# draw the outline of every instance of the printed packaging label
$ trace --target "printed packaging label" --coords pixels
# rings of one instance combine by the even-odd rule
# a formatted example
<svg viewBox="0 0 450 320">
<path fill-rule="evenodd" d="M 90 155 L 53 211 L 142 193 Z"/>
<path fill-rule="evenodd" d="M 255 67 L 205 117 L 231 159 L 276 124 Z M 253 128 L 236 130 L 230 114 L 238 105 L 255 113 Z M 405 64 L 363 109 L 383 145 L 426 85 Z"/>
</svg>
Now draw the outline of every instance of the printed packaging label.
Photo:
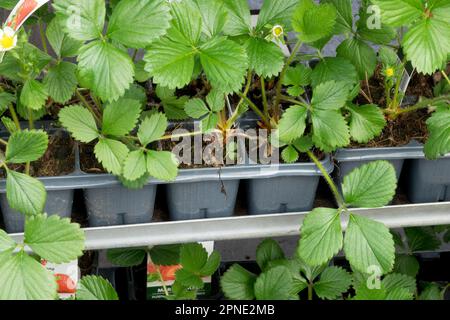
<svg viewBox="0 0 450 320">
<path fill-rule="evenodd" d="M 41 260 L 42 265 L 48 270 L 53 273 L 56 279 L 57 283 L 58 296 L 62 300 L 71 300 L 75 298 L 78 283 L 80 275 L 78 264 L 78 260 L 75 260 L 69 263 L 61 264 L 56 264 L 50 263 L 45 260 Z"/>
</svg>

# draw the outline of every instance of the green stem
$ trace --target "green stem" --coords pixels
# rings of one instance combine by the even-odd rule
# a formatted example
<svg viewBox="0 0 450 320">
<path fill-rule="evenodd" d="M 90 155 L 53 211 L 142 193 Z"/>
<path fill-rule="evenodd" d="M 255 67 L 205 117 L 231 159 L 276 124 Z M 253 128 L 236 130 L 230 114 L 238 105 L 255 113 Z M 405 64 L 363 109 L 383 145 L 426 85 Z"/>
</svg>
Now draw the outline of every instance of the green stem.
<svg viewBox="0 0 450 320">
<path fill-rule="evenodd" d="M 443 70 L 441 70 L 441 73 L 446 80 L 449 85 L 450 85 L 450 80 L 445 71 Z"/>
<path fill-rule="evenodd" d="M 450 95 L 445 95 L 443 96 L 431 99 L 425 99 L 422 101 L 413 106 L 405 108 L 398 110 L 395 116 L 396 116 L 414 111 L 416 111 L 422 109 L 427 108 L 432 105 L 441 102 L 448 102 L 450 99 Z"/>
<path fill-rule="evenodd" d="M 158 139 L 158 141 L 174 139 L 179 138 L 186 137 L 190 137 L 203 134 L 203 132 L 201 131 L 197 131 L 195 132 L 191 132 L 182 134 L 168 135 L 162 136 L 162 137 Z"/>
<path fill-rule="evenodd" d="M 311 301 L 313 300 L 313 284 L 310 282 L 308 282 L 308 300 Z"/>
<path fill-rule="evenodd" d="M 336 185 L 333 180 L 330 176 L 325 168 L 315 155 L 311 151 L 307 151 L 307 154 L 316 165 L 318 167 L 327 183 L 332 191 L 338 203 L 339 207 L 346 208 L 345 202 Z"/>
<path fill-rule="evenodd" d="M 81 93 L 77 90 L 75 91 L 77 96 L 80 100 L 91 113 L 94 117 L 98 124 L 101 124 L 102 121 L 101 120 L 96 113 L 92 107 Z"/>
<path fill-rule="evenodd" d="M 299 105 L 309 108 L 309 107 L 310 106 L 305 103 L 301 101 L 296 100 L 296 99 L 285 96 L 283 96 L 282 95 L 281 100 L 292 103 L 292 104 Z"/>
<path fill-rule="evenodd" d="M 167 287 L 164 280 L 159 266 L 156 266 L 157 271 L 161 282 L 163 287 L 164 292 L 166 296 L 167 297 L 171 296 L 170 295 L 168 291 Z"/>
<path fill-rule="evenodd" d="M 270 117 L 268 104 L 266 90 L 266 86 L 264 77 L 261 76 L 260 80 L 261 82 L 261 88 L 263 104 L 264 112 L 265 116 L 268 118 Z"/>
<path fill-rule="evenodd" d="M 43 48 L 46 54 L 47 53 L 48 55 L 48 48 L 45 36 L 45 33 L 43 25 L 41 21 L 39 21 L 39 31 Z"/>
<path fill-rule="evenodd" d="M 230 129 L 240 115 L 240 107 L 245 99 L 241 98 L 235 109 L 234 113 L 233 114 L 227 121 L 225 127 L 225 129 Z M 253 74 L 250 70 L 247 75 L 247 81 L 246 86 L 243 93 L 244 96 L 247 96 L 251 86 L 252 82 L 252 78 Z"/>
<path fill-rule="evenodd" d="M 2 144 L 6 146 L 8 145 L 7 141 L 5 141 L 5 140 L 0 138 L 0 144 Z"/>
<path fill-rule="evenodd" d="M 299 40 L 296 44 L 290 56 L 286 62 L 280 74 L 277 85 L 276 92 L 275 104 L 274 109 L 276 114 L 275 115 L 276 117 L 279 116 L 279 105 L 281 101 L 281 94 L 283 82 L 284 79 L 289 66 L 293 61 L 296 55 L 300 49 L 302 45 L 302 41 Z"/>
<path fill-rule="evenodd" d="M 135 61 L 138 53 L 139 49 L 134 49 L 133 56 L 132 57 L 132 61 Z"/>
<path fill-rule="evenodd" d="M 19 119 L 15 110 L 11 103 L 8 107 L 12 118 L 15 124 L 18 131 L 21 131 L 21 127 L 20 124 Z"/>
<path fill-rule="evenodd" d="M 259 116 L 266 126 L 266 127 L 270 129 L 271 127 L 270 122 L 257 106 L 249 99 L 241 93 L 237 94 L 242 98 L 244 99 L 244 100 L 255 113 Z"/>
</svg>

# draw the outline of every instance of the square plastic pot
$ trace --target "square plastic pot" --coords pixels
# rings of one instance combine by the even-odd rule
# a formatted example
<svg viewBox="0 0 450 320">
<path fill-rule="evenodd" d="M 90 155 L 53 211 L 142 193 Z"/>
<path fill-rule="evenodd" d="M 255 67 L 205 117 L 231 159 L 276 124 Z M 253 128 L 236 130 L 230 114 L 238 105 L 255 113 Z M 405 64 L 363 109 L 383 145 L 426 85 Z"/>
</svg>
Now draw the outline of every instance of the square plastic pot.
<svg viewBox="0 0 450 320">
<path fill-rule="evenodd" d="M 71 218 L 74 190 L 60 190 L 58 191 L 47 191 L 47 199 L 45 208 L 45 212 L 50 215 L 57 215 L 63 218 Z M 9 205 L 5 194 L 1 194 L 0 199 L 0 204 L 2 211 L 5 228 L 8 233 L 20 233 L 24 231 L 25 216 L 11 208 Z"/>
<path fill-rule="evenodd" d="M 210 218 L 228 217 L 233 216 L 239 187 L 240 180 L 220 181 L 219 180 L 188 183 L 180 183 L 170 184 L 166 186 L 167 198 L 167 203 L 169 210 L 171 220 L 179 221 L 180 220 L 188 220 Z"/>
<path fill-rule="evenodd" d="M 139 190 L 134 190 L 128 189 L 120 185 L 115 185 L 102 188 L 84 189 L 85 202 L 90 226 L 95 227 L 121 225 L 148 223 L 152 221 L 157 187 L 156 185 L 149 185 Z"/>
<path fill-rule="evenodd" d="M 246 188 L 248 211 L 250 215 L 282 213 L 310 211 L 313 207 L 321 174 L 318 168 L 312 163 L 299 163 L 290 165 L 280 165 L 278 170 L 273 173 L 274 177 L 250 179 L 246 181 Z M 333 165 L 329 156 L 322 162 L 329 174 L 333 171 Z"/>
<path fill-rule="evenodd" d="M 409 200 L 413 203 L 428 203 L 446 201 L 450 201 L 450 155 L 445 158 L 433 161 L 424 159 L 418 159 L 410 160 L 408 164 L 407 174 L 408 184 L 408 194 Z"/>
</svg>

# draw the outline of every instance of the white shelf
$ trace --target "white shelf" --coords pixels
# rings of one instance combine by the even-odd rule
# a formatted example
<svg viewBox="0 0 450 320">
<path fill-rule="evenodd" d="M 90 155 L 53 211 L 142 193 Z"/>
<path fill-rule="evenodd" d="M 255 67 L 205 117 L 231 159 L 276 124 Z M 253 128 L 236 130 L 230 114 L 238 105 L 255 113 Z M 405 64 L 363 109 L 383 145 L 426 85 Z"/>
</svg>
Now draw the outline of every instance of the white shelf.
<svg viewBox="0 0 450 320">
<path fill-rule="evenodd" d="M 174 222 L 168 222 L 85 229 L 86 235 L 86 250 L 95 250 L 117 248 L 128 248 L 205 241 L 214 241 L 261 238 L 266 237 L 291 236 L 298 235 L 301 222 L 307 213 L 295 213 L 255 216 L 244 216 L 228 218 L 198 220 Z M 354 212 L 381 222 L 390 228 L 445 225 L 450 224 L 450 202 L 428 204 L 393 206 L 377 209 L 355 209 Z M 17 241 L 21 241 L 23 234 L 12 235 Z M 344 220 L 343 227 L 347 225 Z"/>
</svg>

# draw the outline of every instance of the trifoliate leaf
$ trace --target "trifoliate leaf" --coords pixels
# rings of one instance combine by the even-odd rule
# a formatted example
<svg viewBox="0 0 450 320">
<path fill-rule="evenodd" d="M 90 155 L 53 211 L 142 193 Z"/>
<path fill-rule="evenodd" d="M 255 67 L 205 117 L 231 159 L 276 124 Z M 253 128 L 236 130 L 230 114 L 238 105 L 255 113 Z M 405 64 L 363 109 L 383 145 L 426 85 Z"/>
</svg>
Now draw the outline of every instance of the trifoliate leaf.
<svg viewBox="0 0 450 320">
<path fill-rule="evenodd" d="M 205 133 L 209 132 L 215 128 L 216 128 L 219 121 L 219 117 L 217 113 L 209 113 L 202 121 L 200 125 L 200 129 Z"/>
<path fill-rule="evenodd" d="M 125 267 L 139 266 L 143 262 L 147 255 L 146 251 L 143 249 L 111 249 L 107 251 L 107 257 L 110 262 L 116 266 Z"/>
<path fill-rule="evenodd" d="M 29 246 L 32 250 L 42 258 L 52 263 L 60 264 L 61 263 L 68 263 L 78 258 L 83 254 L 85 237 L 84 233 L 81 229 L 79 224 L 71 223 L 69 219 L 62 219 L 56 215 L 49 216 L 43 215 L 37 215 L 27 220 L 25 228 L 24 243 Z"/>
<path fill-rule="evenodd" d="M 313 132 L 312 139 L 315 145 L 323 151 L 328 152 L 334 151 L 338 148 L 347 146 L 350 142 L 350 135 L 347 123 L 340 111 L 333 111 L 335 110 L 327 111 L 317 110 L 312 113 L 311 116 L 313 127 Z"/>
<path fill-rule="evenodd" d="M 321 208 L 317 208 L 307 215 L 301 228 L 301 237 L 298 248 L 297 254 L 305 263 L 311 266 L 319 266 L 327 262 L 336 254 L 341 250 L 343 242 L 343 237 L 340 218 L 340 211 L 333 209 Z"/>
<path fill-rule="evenodd" d="M 443 110 L 435 113 L 427 121 L 427 125 L 429 133 L 429 137 L 425 145 L 424 152 L 428 159 L 433 160 L 450 152 L 450 110 Z"/>
<path fill-rule="evenodd" d="M 76 66 L 75 64 L 63 61 L 62 61 L 49 69 L 47 74 L 44 79 L 44 84 L 49 95 L 54 101 L 63 104 L 70 100 L 74 94 L 77 87 Z"/>
<path fill-rule="evenodd" d="M 115 175 L 120 175 L 122 171 L 122 166 L 125 159 L 127 158 L 129 151 L 128 147 L 126 145 L 119 141 L 105 138 L 101 138 L 94 148 L 94 152 L 96 157 L 106 170 L 111 173 Z"/>
<path fill-rule="evenodd" d="M 264 271 L 266 270 L 270 261 L 285 259 L 285 255 L 279 244 L 275 240 L 267 239 L 261 242 L 257 248 L 256 255 L 256 260 L 261 270 Z"/>
<path fill-rule="evenodd" d="M 402 45 L 407 58 L 417 70 L 418 72 L 426 74 L 431 74 L 442 67 L 447 62 L 448 52 L 450 52 L 450 27 L 448 23 L 448 9 L 446 16 L 441 20 L 438 18 L 430 18 L 419 22 L 409 29 L 403 38 Z"/>
<path fill-rule="evenodd" d="M 223 37 L 217 37 L 200 46 L 200 60 L 204 71 L 208 79 L 213 87 L 221 89 L 224 94 L 239 91 L 242 87 L 248 67 L 247 56 L 245 49 L 236 43 Z"/>
<path fill-rule="evenodd" d="M 288 268 L 281 266 L 277 266 L 279 267 L 272 268 L 261 274 L 257 279 L 255 283 L 254 288 L 255 296 L 257 300 L 289 300 L 293 299 L 292 290 L 293 284 L 291 274 Z"/>
<path fill-rule="evenodd" d="M 172 26 L 176 29 L 177 37 L 180 41 L 192 47 L 196 47 L 198 44 L 201 36 L 202 28 L 202 17 L 199 11 L 197 6 L 191 1 L 172 1 L 171 8 L 171 13 L 173 18 L 172 22 Z"/>
<path fill-rule="evenodd" d="M 290 26 L 292 17 L 292 12 L 298 4 L 298 0 L 273 0 L 271 1 L 264 1 L 260 11 L 256 28 L 259 31 L 268 26 L 281 25 L 287 28 Z"/>
<path fill-rule="evenodd" d="M 193 243 L 189 244 L 186 244 L 181 247 L 180 254 L 180 262 L 184 269 L 194 273 L 198 273 L 206 263 L 208 258 L 208 254 L 205 248 L 201 244 L 197 243 Z"/>
<path fill-rule="evenodd" d="M 352 282 L 352 276 L 346 271 L 342 268 L 338 267 L 327 267 L 320 276 L 320 280 L 314 284 L 314 288 L 315 292 L 319 298 L 324 299 L 333 300 L 342 297 L 342 294 L 347 292 Z"/>
<path fill-rule="evenodd" d="M 337 56 L 347 59 L 352 62 L 355 66 L 358 72 L 360 79 L 370 78 L 373 74 L 375 70 L 377 63 L 377 58 L 374 49 L 364 42 L 360 40 L 354 38 L 350 38 L 343 41 L 336 50 L 337 50 Z"/>
<path fill-rule="evenodd" d="M 323 4 L 317 5 L 311 0 L 303 0 L 294 12 L 292 23 L 293 28 L 298 33 L 298 37 L 302 42 L 310 43 L 321 39 L 331 35 L 334 30 L 334 25 L 335 27 L 337 13 L 335 7 L 331 4 Z"/>
<path fill-rule="evenodd" d="M 113 39 L 129 47 L 136 48 L 140 48 L 147 47 L 153 41 L 164 35 L 169 27 L 170 18 L 169 7 L 166 1 L 162 0 L 126 0 L 118 3 L 113 12 L 109 20 L 107 35 Z"/>
<path fill-rule="evenodd" d="M 90 89 L 99 97 L 104 101 L 113 101 L 121 97 L 130 86 L 133 81 L 134 71 L 134 65 L 131 59 L 127 53 L 117 48 L 113 45 L 107 42 L 101 41 L 93 41 L 81 48 L 78 59 L 78 64 L 80 81 Z"/>
<path fill-rule="evenodd" d="M 7 163 L 23 163 L 35 161 L 42 157 L 47 149 L 48 143 L 48 135 L 44 131 L 40 130 L 25 130 L 23 131 L 18 131 L 14 133 L 10 136 L 6 150 L 5 159 Z"/>
<path fill-rule="evenodd" d="M 48 98 L 48 94 L 46 86 L 42 83 L 36 80 L 32 79 L 26 81 L 21 92 L 20 97 L 20 102 L 25 106 L 33 110 L 38 110 L 42 108 L 45 104 Z"/>
<path fill-rule="evenodd" d="M 356 33 L 361 39 L 367 41 L 377 44 L 383 44 L 387 45 L 391 43 L 395 38 L 397 34 L 396 29 L 383 23 L 382 22 L 381 27 L 375 27 L 371 25 L 371 24 L 374 19 L 373 13 L 368 12 L 368 9 L 365 5 L 360 8 L 359 14 L 360 18 L 357 23 L 357 29 Z"/>
<path fill-rule="evenodd" d="M 140 115 L 141 109 L 141 105 L 139 101 L 135 100 L 123 99 L 119 99 L 119 100 L 109 103 L 106 107 L 103 113 L 103 118 L 102 133 L 105 135 L 110 135 L 119 137 L 127 134 L 135 128 L 137 122 Z"/>
<path fill-rule="evenodd" d="M 2 284 L 0 287 L 0 300 L 55 300 L 57 295 L 57 285 L 54 275 L 50 272 L 35 259 L 26 254 L 23 250 L 15 255 L 8 251 L 0 253 L 0 281 Z"/>
<path fill-rule="evenodd" d="M 176 157 L 173 153 L 165 151 L 154 151 L 150 150 L 147 154 L 147 170 L 151 176 L 163 181 L 171 181 L 175 180 L 178 174 L 178 161 Z"/>
<path fill-rule="evenodd" d="M 391 202 L 396 192 L 397 184 L 396 172 L 392 164 L 386 161 L 376 161 L 362 166 L 353 170 L 350 174 L 345 177 L 342 186 L 344 197 L 347 204 L 357 207 L 372 208 L 376 208 L 384 206 Z"/>
<path fill-rule="evenodd" d="M 72 38 L 66 33 L 64 31 L 61 27 L 62 24 L 61 17 L 55 17 L 48 25 L 46 31 L 46 35 L 49 42 L 58 57 L 72 57 L 76 55 L 83 42 Z"/>
<path fill-rule="evenodd" d="M 80 281 L 80 285 L 77 291 L 76 298 L 78 300 L 86 300 L 90 301 L 97 300 L 120 300 L 115 290 L 108 280 L 98 276 L 84 276 Z"/>
<path fill-rule="evenodd" d="M 274 42 L 270 42 L 264 39 L 254 37 L 250 37 L 245 44 L 245 48 L 247 52 L 248 58 L 248 63 L 250 68 L 255 71 L 256 74 L 265 78 L 270 78 L 279 74 L 284 66 L 284 55 L 279 46 L 277 46 Z"/>
<path fill-rule="evenodd" d="M 253 300 L 255 297 L 254 287 L 257 277 L 257 276 L 252 273 L 248 271 L 244 268 L 237 264 L 235 264 L 229 268 L 221 278 L 220 282 L 222 290 L 227 298 L 233 300 Z"/>
<path fill-rule="evenodd" d="M 395 248 L 392 236 L 386 226 L 373 220 L 357 215 L 351 214 L 349 223 L 344 240 L 344 249 L 346 256 L 352 267 L 354 269 L 363 273 L 367 273 L 371 268 L 376 267 L 380 268 L 380 272 L 384 274 L 390 272 L 393 268 L 395 257 Z"/>
<path fill-rule="evenodd" d="M 17 172 L 11 170 L 7 170 L 6 188 L 8 204 L 14 209 L 25 215 L 37 215 L 43 213 L 46 200 L 46 193 L 44 185 L 38 180 L 27 175 Z"/>
<path fill-rule="evenodd" d="M 106 12 L 105 4 L 104 0 L 54 0 L 53 4 L 56 14 L 61 20 L 61 25 L 66 33 L 73 39 L 87 41 L 97 39 L 101 36 L 103 31 Z"/>
<path fill-rule="evenodd" d="M 344 82 L 349 86 L 352 87 L 359 81 L 358 74 L 354 65 L 349 61 L 341 57 L 328 57 L 320 61 L 318 65 L 314 69 L 311 76 L 311 83 L 314 88 L 321 84 L 329 81 Z"/>
<path fill-rule="evenodd" d="M 63 108 L 59 113 L 59 120 L 63 126 L 70 132 L 75 139 L 81 142 L 87 143 L 91 142 L 99 137 L 97 126 L 94 118 L 92 114 L 85 108 L 79 105 L 75 105 Z"/>
<path fill-rule="evenodd" d="M 283 116 L 279 123 L 279 136 L 280 140 L 286 142 L 290 142 L 300 137 L 304 134 L 306 127 L 306 120 L 308 115 L 308 111 L 305 107 L 299 106 L 292 106 L 284 112 Z"/>
<path fill-rule="evenodd" d="M 136 150 L 129 153 L 127 158 L 126 158 L 124 163 L 123 174 L 124 178 L 130 181 L 134 181 L 144 176 L 147 172 L 147 168 L 146 157 L 144 151 L 140 150 Z"/>
<path fill-rule="evenodd" d="M 283 149 L 283 150 L 281 155 L 284 162 L 287 163 L 293 163 L 297 162 L 299 158 L 299 154 L 295 148 L 291 145 L 290 145 Z"/>
<path fill-rule="evenodd" d="M 394 27 L 398 27 L 409 24 L 415 20 L 421 17 L 423 13 L 423 4 L 421 0 L 372 0 L 372 3 L 380 8 L 381 12 L 381 17 L 383 22 Z"/>
<path fill-rule="evenodd" d="M 304 136 L 300 138 L 295 140 L 294 141 L 292 145 L 299 151 L 305 153 L 310 150 L 314 145 L 314 144 L 311 137 L 309 136 Z"/>
<path fill-rule="evenodd" d="M 348 105 L 347 108 L 350 112 L 351 117 L 350 120 L 350 132 L 352 139 L 360 143 L 366 143 L 371 140 L 380 135 L 386 124 L 386 120 L 382 111 L 377 105 L 366 105 L 360 106 Z"/>
<path fill-rule="evenodd" d="M 168 122 L 166 116 L 162 113 L 156 113 L 147 118 L 143 120 L 139 128 L 137 135 L 142 145 L 146 146 L 150 143 L 155 141 L 163 136 L 168 126 Z"/>
<path fill-rule="evenodd" d="M 159 99 L 160 99 L 164 109 L 164 112 L 169 120 L 184 120 L 189 118 L 184 109 L 186 104 L 189 100 L 188 96 L 177 97 L 175 94 L 175 90 L 170 89 L 162 86 L 157 86 L 155 92 Z"/>
<path fill-rule="evenodd" d="M 214 112 L 218 112 L 222 111 L 225 107 L 225 102 L 224 95 L 222 91 L 216 89 L 212 89 L 206 98 L 206 101 L 210 109 Z"/>
</svg>

